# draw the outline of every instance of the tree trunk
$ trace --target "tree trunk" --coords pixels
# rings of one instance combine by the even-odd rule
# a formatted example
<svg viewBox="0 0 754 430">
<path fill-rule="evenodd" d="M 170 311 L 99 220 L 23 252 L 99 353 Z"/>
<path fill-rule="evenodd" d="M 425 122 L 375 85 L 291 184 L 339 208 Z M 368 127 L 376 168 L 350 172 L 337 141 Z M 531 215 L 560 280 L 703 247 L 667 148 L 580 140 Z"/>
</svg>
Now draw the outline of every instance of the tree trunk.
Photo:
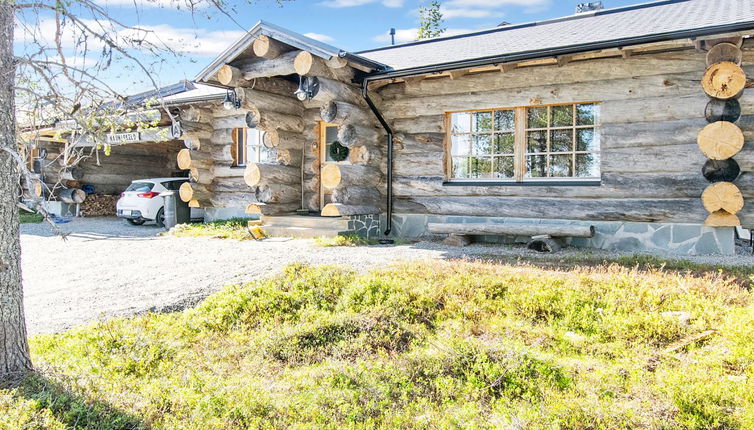
<svg viewBox="0 0 754 430">
<path fill-rule="evenodd" d="M 21 280 L 20 253 L 21 253 L 18 211 L 16 204 L 17 189 L 20 175 L 14 159 L 3 148 L 14 150 L 16 146 L 15 137 L 15 122 L 14 89 L 15 67 L 13 51 L 14 11 L 13 2 L 0 2 L 0 26 L 3 36 L 0 40 L 0 102 L 2 106 L 0 110 L 0 295 L 0 323 L 2 327 L 0 334 L 0 379 L 7 380 L 29 371 L 32 367 L 26 333 L 23 303 L 23 292 Z"/>
</svg>

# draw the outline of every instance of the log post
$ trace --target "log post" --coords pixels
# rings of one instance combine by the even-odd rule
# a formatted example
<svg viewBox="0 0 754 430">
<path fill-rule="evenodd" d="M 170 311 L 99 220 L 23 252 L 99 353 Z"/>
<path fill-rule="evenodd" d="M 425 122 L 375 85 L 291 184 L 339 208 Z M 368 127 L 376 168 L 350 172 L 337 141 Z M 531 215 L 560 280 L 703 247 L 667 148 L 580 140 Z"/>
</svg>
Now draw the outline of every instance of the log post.
<svg viewBox="0 0 754 430">
<path fill-rule="evenodd" d="M 711 97 L 721 99 L 728 99 L 736 97 L 740 95 L 744 89 L 747 81 L 745 73 L 741 67 L 731 62 L 719 62 L 708 67 L 702 80 L 702 85 L 706 93 Z"/>
<path fill-rule="evenodd" d="M 740 128 L 731 122 L 723 121 L 719 121 L 707 125 L 698 135 L 698 144 L 702 152 L 709 158 L 716 160 L 723 160 L 734 156 L 743 148 L 744 142 L 744 135 Z"/>
</svg>

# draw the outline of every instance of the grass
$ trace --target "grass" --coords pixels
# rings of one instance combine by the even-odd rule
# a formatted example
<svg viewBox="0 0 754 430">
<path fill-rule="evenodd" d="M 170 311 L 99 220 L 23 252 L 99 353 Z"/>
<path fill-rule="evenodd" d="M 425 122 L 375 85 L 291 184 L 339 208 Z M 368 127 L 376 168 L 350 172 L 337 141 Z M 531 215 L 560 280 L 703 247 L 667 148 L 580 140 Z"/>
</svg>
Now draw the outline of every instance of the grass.
<svg viewBox="0 0 754 430">
<path fill-rule="evenodd" d="M 44 217 L 40 214 L 36 213 L 30 213 L 23 210 L 19 210 L 19 217 L 20 223 L 41 223 L 44 221 Z"/>
<path fill-rule="evenodd" d="M 375 245 L 379 242 L 375 239 L 368 239 L 355 234 L 349 234 L 345 235 L 340 235 L 333 237 L 323 237 L 315 238 L 315 242 L 320 246 L 327 247 L 339 247 L 343 246 L 350 247 Z"/>
<path fill-rule="evenodd" d="M 179 224 L 169 231 L 167 234 L 178 237 L 208 237 L 224 239 L 247 240 L 253 239 L 248 230 L 248 219 L 244 218 L 230 218 L 232 219 L 222 220 L 205 223 Z"/>
<path fill-rule="evenodd" d="M 33 357 L 40 373 L 27 379 L 18 389 L 0 391 L 0 428 L 193 429 L 299 428 L 754 428 L 754 306 L 752 292 L 722 272 L 685 272 L 601 264 L 560 269 L 494 262 L 449 261 L 404 264 L 362 275 L 334 267 L 289 266 L 280 277 L 227 288 L 186 312 L 115 319 L 59 334 L 32 338 Z M 671 353 L 662 353 L 670 346 L 711 328 L 717 334 Z M 670 312 L 687 312 L 691 321 L 685 322 Z"/>
</svg>

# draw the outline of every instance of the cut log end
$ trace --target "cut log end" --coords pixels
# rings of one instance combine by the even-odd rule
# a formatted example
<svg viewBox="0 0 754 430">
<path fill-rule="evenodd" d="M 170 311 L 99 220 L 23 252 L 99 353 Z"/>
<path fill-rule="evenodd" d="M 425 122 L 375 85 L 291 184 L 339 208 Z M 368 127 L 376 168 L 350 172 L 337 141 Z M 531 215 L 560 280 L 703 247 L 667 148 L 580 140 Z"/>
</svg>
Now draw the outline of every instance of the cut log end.
<svg viewBox="0 0 754 430">
<path fill-rule="evenodd" d="M 255 164 L 251 164 L 246 167 L 244 174 L 244 179 L 245 183 L 251 187 L 254 187 L 260 184 L 261 180 L 261 172 L 259 167 Z"/>
<path fill-rule="evenodd" d="M 703 176 L 710 182 L 732 182 L 740 175 L 740 166 L 733 158 L 722 160 L 714 160 L 708 159 L 703 166 L 702 171 Z"/>
<path fill-rule="evenodd" d="M 731 43 L 723 42 L 715 45 L 709 50 L 706 57 L 707 66 L 722 62 L 730 62 L 740 66 L 742 61 L 742 52 L 741 48 Z"/>
<path fill-rule="evenodd" d="M 702 202 L 706 210 L 711 213 L 723 210 L 731 214 L 736 214 L 744 207 L 744 199 L 738 187 L 730 182 L 718 182 L 707 187 L 702 194 Z"/>
<path fill-rule="evenodd" d="M 241 77 L 241 71 L 236 68 L 226 64 L 221 67 L 217 74 L 217 78 L 219 82 L 223 85 L 228 85 L 235 84 L 237 80 Z"/>
<path fill-rule="evenodd" d="M 195 199 L 193 199 L 193 190 L 191 184 L 187 182 L 185 182 L 180 186 L 179 191 L 179 195 L 182 201 L 191 203 L 190 202 Z"/>
<path fill-rule="evenodd" d="M 723 210 L 719 210 L 710 214 L 705 221 L 705 226 L 712 227 L 736 227 L 741 225 L 740 219 L 735 215 L 727 212 Z"/>
<path fill-rule="evenodd" d="M 192 200 L 188 202 L 188 206 L 191 208 L 201 208 L 201 205 L 199 201 L 197 200 Z"/>
<path fill-rule="evenodd" d="M 697 141 L 700 149 L 708 158 L 715 160 L 722 160 L 730 158 L 737 154 L 744 147 L 744 135 L 740 128 L 734 124 L 726 121 L 718 121 L 708 125 L 699 132 Z"/>
<path fill-rule="evenodd" d="M 324 187 L 329 188 L 334 188 L 338 186 L 341 182 L 341 171 L 340 167 L 336 164 L 327 164 L 322 168 L 321 173 L 321 182 Z"/>
<path fill-rule="evenodd" d="M 262 215 L 262 206 L 259 204 L 249 204 L 245 209 L 245 213 L 248 214 L 258 215 Z"/>
<path fill-rule="evenodd" d="M 728 99 L 736 97 L 741 94 L 745 87 L 747 82 L 746 75 L 742 68 L 734 63 L 730 62 L 719 62 L 708 67 L 702 80 L 702 85 L 706 93 L 711 97 L 722 99 Z"/>
<path fill-rule="evenodd" d="M 178 152 L 177 158 L 177 162 L 178 168 L 182 170 L 188 170 L 191 166 L 191 155 L 189 149 L 183 149 Z"/>
<path fill-rule="evenodd" d="M 345 205 L 334 203 L 326 205 L 322 210 L 321 215 L 324 217 L 334 217 L 354 215 L 370 215 L 379 213 L 379 209 L 372 206 L 359 206 Z"/>
</svg>

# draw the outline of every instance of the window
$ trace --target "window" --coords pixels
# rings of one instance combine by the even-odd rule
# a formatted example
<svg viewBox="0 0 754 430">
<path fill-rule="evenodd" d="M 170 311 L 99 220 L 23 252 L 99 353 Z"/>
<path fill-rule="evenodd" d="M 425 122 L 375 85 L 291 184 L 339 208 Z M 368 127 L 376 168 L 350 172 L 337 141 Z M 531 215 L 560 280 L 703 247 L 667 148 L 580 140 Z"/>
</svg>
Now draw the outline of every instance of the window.
<svg viewBox="0 0 754 430">
<path fill-rule="evenodd" d="M 600 175 L 599 166 L 599 136 L 597 127 L 598 105 L 591 103 L 524 107 L 479 111 L 448 113 L 449 137 L 448 178 L 455 180 L 522 181 L 557 179 L 598 179 Z"/>
<path fill-rule="evenodd" d="M 187 182 L 187 180 L 183 179 L 179 180 L 173 180 L 162 182 L 162 186 L 164 186 L 167 190 L 178 191 L 183 183 Z"/>
<path fill-rule="evenodd" d="M 272 157 L 271 150 L 263 145 L 263 141 L 264 131 L 256 129 L 246 128 L 235 128 L 232 133 L 232 144 L 231 151 L 233 158 L 233 167 L 242 167 L 247 165 L 247 163 L 263 163 L 270 162 Z"/>
</svg>

